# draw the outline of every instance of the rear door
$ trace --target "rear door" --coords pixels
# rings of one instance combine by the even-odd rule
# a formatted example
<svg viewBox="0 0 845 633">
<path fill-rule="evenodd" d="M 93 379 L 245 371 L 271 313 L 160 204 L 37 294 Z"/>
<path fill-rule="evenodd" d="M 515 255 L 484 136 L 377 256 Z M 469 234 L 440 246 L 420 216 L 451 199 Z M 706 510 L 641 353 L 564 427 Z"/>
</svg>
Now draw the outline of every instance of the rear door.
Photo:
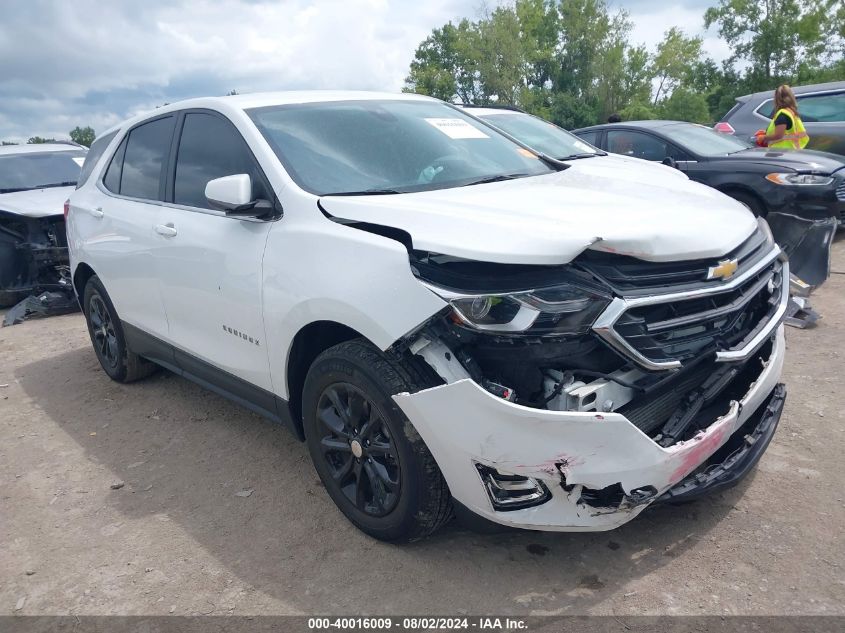
<svg viewBox="0 0 845 633">
<path fill-rule="evenodd" d="M 85 260 L 101 279 L 122 321 L 159 338 L 166 338 L 168 326 L 152 253 L 153 227 L 158 215 L 164 190 L 166 166 L 175 127 L 175 115 L 166 115 L 137 125 L 126 134 L 112 156 L 101 181 L 83 195 L 75 195 L 74 232 L 82 238 L 81 250 L 85 253 Z"/>
<path fill-rule="evenodd" d="M 170 322 L 169 340 L 176 348 L 176 363 L 186 371 L 254 403 L 268 397 L 265 408 L 272 410 L 271 386 L 262 312 L 262 258 L 272 221 L 232 217 L 210 207 L 204 194 L 207 181 L 224 176 L 246 173 L 253 179 L 253 199 L 275 200 L 274 195 L 246 142 L 233 124 L 221 114 L 206 110 L 191 110 L 180 114 L 167 183 L 167 204 L 162 208 L 156 229 L 155 259 L 163 298 Z"/>
</svg>

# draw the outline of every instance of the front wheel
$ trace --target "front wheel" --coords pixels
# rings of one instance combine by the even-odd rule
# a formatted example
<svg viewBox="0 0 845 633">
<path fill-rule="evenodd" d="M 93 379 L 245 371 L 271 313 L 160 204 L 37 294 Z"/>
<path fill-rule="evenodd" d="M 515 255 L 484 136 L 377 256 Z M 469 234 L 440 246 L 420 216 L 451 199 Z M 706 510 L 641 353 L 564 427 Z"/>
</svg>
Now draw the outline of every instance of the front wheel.
<svg viewBox="0 0 845 633">
<path fill-rule="evenodd" d="M 376 348 L 361 339 L 335 345 L 320 355 L 310 368 L 303 391 L 303 418 L 307 445 L 317 472 L 332 499 L 350 521 L 367 534 L 384 541 L 410 541 L 429 535 L 452 517 L 451 498 L 446 483 L 426 445 L 391 396 L 399 392 L 415 391 L 430 385 L 410 364 L 391 361 Z"/>
</svg>

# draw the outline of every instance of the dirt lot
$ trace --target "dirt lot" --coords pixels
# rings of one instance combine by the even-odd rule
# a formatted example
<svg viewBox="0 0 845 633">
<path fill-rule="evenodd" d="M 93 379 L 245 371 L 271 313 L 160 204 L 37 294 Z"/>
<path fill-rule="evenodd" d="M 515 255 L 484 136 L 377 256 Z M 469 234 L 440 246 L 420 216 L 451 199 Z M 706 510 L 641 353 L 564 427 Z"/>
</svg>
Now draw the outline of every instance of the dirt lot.
<svg viewBox="0 0 845 633">
<path fill-rule="evenodd" d="M 736 489 L 688 506 L 653 509 L 618 531 L 596 534 L 511 533 L 484 537 L 452 525 L 427 541 L 404 547 L 384 545 L 360 534 L 338 512 L 322 489 L 305 451 L 286 431 L 168 372 L 126 387 L 111 382 L 99 368 L 79 314 L 31 322 L 0 331 L 0 614 L 351 614 L 370 613 L 503 614 L 845 614 L 845 466 L 845 391 L 844 386 L 845 276 L 836 273 L 813 299 L 824 320 L 812 331 L 789 330 L 785 379 L 790 393 L 779 431 L 755 473 Z M 845 271 L 845 240 L 835 245 L 834 270 Z"/>
</svg>

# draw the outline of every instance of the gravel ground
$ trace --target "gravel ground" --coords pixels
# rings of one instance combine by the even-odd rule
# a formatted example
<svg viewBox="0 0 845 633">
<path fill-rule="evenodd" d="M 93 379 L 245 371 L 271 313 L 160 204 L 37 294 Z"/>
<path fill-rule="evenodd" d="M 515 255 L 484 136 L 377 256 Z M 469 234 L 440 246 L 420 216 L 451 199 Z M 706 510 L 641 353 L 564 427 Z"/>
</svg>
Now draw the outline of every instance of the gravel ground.
<svg viewBox="0 0 845 633">
<path fill-rule="evenodd" d="M 814 296 L 814 306 L 825 316 L 816 330 L 789 330 L 785 379 L 790 393 L 778 433 L 756 471 L 737 488 L 687 506 L 652 509 L 618 531 L 596 534 L 511 533 L 483 536 L 452 525 L 426 541 L 402 547 L 378 543 L 355 530 L 334 507 L 318 481 L 304 447 L 282 429 L 168 372 L 128 386 L 113 383 L 100 371 L 79 314 L 31 322 L 0 330 L 0 614 L 431 614 L 845 614 L 845 467 L 845 391 L 842 387 L 845 322 L 845 276 L 836 273 Z M 845 240 L 835 244 L 834 270 L 845 270 Z"/>
</svg>

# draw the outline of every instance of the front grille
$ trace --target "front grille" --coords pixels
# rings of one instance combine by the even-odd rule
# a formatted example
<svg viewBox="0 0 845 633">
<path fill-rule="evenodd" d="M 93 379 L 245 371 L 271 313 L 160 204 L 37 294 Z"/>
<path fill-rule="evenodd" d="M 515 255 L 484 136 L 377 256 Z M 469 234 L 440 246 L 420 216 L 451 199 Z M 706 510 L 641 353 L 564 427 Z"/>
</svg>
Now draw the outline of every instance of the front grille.
<svg viewBox="0 0 845 633">
<path fill-rule="evenodd" d="M 701 287 L 703 281 L 714 286 L 722 282 L 718 279 L 707 280 L 709 268 L 718 262 L 713 259 L 706 259 L 671 262 L 649 262 L 632 257 L 609 254 L 596 251 L 586 251 L 575 260 L 578 265 L 603 281 L 621 295 L 630 296 L 653 294 L 655 289 L 666 293 Z M 717 260 L 738 260 L 740 265 L 734 276 L 739 275 L 755 265 L 771 249 L 766 234 L 761 230 L 757 230 L 739 246 Z"/>
<path fill-rule="evenodd" d="M 741 342 L 757 325 L 766 320 L 768 314 L 779 304 L 781 285 L 780 262 L 776 262 L 747 279 L 735 289 L 694 298 L 630 308 L 617 321 L 614 327 L 617 334 L 642 356 L 654 362 L 685 361 L 710 352 L 732 348 Z"/>
<path fill-rule="evenodd" d="M 845 179 L 843 179 L 837 187 L 836 190 L 836 196 L 839 201 L 845 201 Z"/>
</svg>

